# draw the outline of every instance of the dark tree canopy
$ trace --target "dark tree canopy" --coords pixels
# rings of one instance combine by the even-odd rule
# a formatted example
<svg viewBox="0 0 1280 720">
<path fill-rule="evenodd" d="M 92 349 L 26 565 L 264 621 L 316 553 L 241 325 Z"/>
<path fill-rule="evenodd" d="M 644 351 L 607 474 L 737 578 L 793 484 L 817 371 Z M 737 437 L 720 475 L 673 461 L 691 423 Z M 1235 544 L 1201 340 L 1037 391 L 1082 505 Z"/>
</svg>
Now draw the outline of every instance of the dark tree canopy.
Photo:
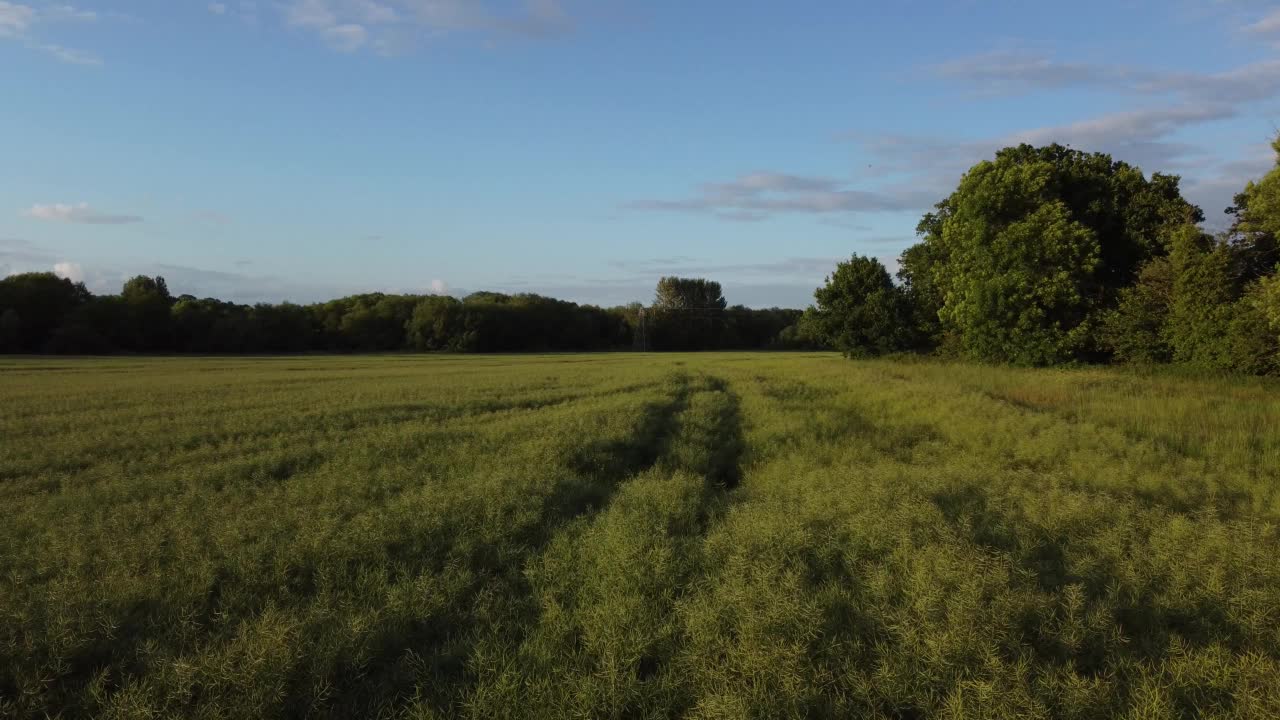
<svg viewBox="0 0 1280 720">
<path fill-rule="evenodd" d="M 42 352 L 60 326 L 74 310 L 88 302 L 91 296 L 83 283 L 77 283 L 50 273 L 24 273 L 0 279 L 0 350 L 11 352 Z"/>
<path fill-rule="evenodd" d="M 189 295 L 173 298 L 163 277 L 136 276 L 125 282 L 119 295 L 92 296 L 85 287 L 45 272 L 0 279 L 0 352 L 95 354 L 115 352 L 206 353 L 378 352 L 408 350 L 466 352 L 588 351 L 634 348 L 642 305 L 605 309 L 527 293 L 476 292 L 461 300 L 446 296 L 366 293 L 309 305 L 287 303 L 246 305 Z M 759 349 L 783 347 L 782 333 L 801 316 L 797 310 L 729 308 L 662 313 L 666 318 L 651 318 L 655 339 L 648 347 L 657 350 Z M 700 280 L 692 285 L 702 297 L 724 302 L 718 284 Z"/>
<path fill-rule="evenodd" d="M 888 272 L 879 260 L 854 254 L 850 260 L 839 263 L 824 285 L 815 290 L 817 326 L 825 343 L 849 356 L 877 355 L 908 348 L 912 332 L 909 307 L 903 291 L 894 285 Z"/>
</svg>

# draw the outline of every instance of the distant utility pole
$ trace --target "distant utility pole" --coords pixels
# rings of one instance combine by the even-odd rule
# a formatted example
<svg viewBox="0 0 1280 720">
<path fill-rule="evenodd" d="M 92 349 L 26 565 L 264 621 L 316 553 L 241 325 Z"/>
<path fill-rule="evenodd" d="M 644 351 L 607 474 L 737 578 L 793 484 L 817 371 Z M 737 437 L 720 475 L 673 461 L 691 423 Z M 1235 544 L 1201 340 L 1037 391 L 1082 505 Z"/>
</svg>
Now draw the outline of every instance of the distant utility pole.
<svg viewBox="0 0 1280 720">
<path fill-rule="evenodd" d="M 647 320 L 645 307 L 641 306 L 638 311 L 638 334 L 637 338 L 640 351 L 644 352 L 648 352 L 648 343 L 646 322 Z"/>
</svg>

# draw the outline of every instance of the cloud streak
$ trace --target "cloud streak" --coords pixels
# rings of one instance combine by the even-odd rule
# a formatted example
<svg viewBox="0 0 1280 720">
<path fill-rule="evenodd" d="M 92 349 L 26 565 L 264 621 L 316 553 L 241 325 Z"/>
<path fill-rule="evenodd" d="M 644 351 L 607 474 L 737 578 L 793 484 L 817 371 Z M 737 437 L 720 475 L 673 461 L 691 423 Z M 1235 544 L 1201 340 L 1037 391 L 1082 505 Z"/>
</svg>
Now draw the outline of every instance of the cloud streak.
<svg viewBox="0 0 1280 720">
<path fill-rule="evenodd" d="M 728 275 L 738 277 L 768 278 L 773 280 L 821 278 L 831 271 L 843 258 L 817 257 L 791 257 L 774 261 L 751 263 L 710 263 L 687 257 L 673 257 L 614 261 L 608 263 L 612 268 L 633 276 L 646 279 L 669 275 L 692 276 Z"/>
<path fill-rule="evenodd" d="M 1073 88 L 1090 88 L 1133 94 L 1173 96 L 1188 104 L 1209 103 L 1245 103 L 1273 98 L 1280 90 L 1280 60 L 1259 61 L 1224 72 L 1212 73 L 1169 72 L 1121 66 L 1055 60 L 1046 54 L 1022 50 L 993 52 L 958 58 L 928 67 L 928 71 L 940 79 L 964 83 L 983 95 L 1016 95 L 1042 91 L 1055 91 Z M 1280 26 L 1280 11 L 1271 18 Z M 1280 38 L 1280 27 L 1270 32 Z"/>
<path fill-rule="evenodd" d="M 1177 139 L 1182 130 L 1243 117 L 1250 105 L 1280 97 L 1280 60 L 1263 60 L 1221 72 L 1199 73 L 1174 72 L 1058 60 L 1040 52 L 1006 51 L 963 57 L 927 68 L 934 76 L 980 94 L 1013 95 L 1078 88 L 1112 92 L 1125 97 L 1145 97 L 1147 107 L 1111 113 L 1064 124 L 1027 129 L 992 138 L 959 140 L 942 137 L 917 137 L 890 135 L 856 137 L 875 158 L 878 172 L 905 176 L 915 186 L 936 188 L 940 198 L 973 163 L 992 156 L 1000 147 L 1022 143 L 1041 145 L 1055 142 L 1089 151 L 1101 151 L 1149 171 L 1161 170 L 1213 175 L 1213 180 L 1186 183 L 1190 198 L 1205 207 L 1208 217 L 1213 218 L 1228 186 L 1241 187 L 1251 175 L 1236 175 L 1244 169 L 1243 163 L 1215 163 L 1206 148 Z M 1280 37 L 1280 10 L 1245 28 L 1252 35 Z M 1257 165 L 1250 159 L 1245 161 L 1251 168 Z"/>
<path fill-rule="evenodd" d="M 1058 62 L 1043 54 L 1022 50 L 991 52 L 953 59 L 927 68 L 936 76 L 949 80 L 957 80 L 978 85 L 984 94 L 1016 94 L 1040 90 L 1054 90 L 1082 86 L 1129 87 L 1154 79 L 1156 75 L 1147 71 L 1121 66 L 1107 66 L 1078 62 Z"/>
<path fill-rule="evenodd" d="M 90 66 L 102 65 L 102 61 L 93 54 L 39 39 L 35 32 L 39 26 L 71 22 L 94 22 L 100 16 L 95 12 L 61 4 L 36 6 L 0 0 L 0 40 L 16 41 L 30 49 L 47 54 L 65 63 Z"/>
<path fill-rule="evenodd" d="M 332 49 L 350 54 L 367 48 L 387 55 L 420 39 L 453 34 L 469 33 L 490 36 L 548 37 L 572 30 L 572 21 L 559 0 L 524 0 L 516 4 L 489 2 L 482 0 L 290 0 L 282 5 L 282 18 L 285 26 L 313 33 Z M 227 13 L 225 5 L 216 3 L 221 10 L 210 10 L 219 15 Z"/>
<path fill-rule="evenodd" d="M 1246 33 L 1269 40 L 1273 42 L 1280 42 L 1280 9 L 1276 9 L 1269 14 L 1263 17 L 1255 22 L 1248 25 L 1244 28 Z"/>
<path fill-rule="evenodd" d="M 754 221 L 767 219 L 777 214 L 831 214 L 861 212 L 891 212 L 916 209 L 923 199 L 911 190 L 894 193 L 879 192 L 849 188 L 846 183 L 831 178 L 804 176 L 760 170 L 726 182 L 705 183 L 692 197 L 666 200 L 645 200 L 629 203 L 627 207 L 634 210 L 653 211 L 707 213 L 727 220 Z"/>
<path fill-rule="evenodd" d="M 122 225 L 139 223 L 143 222 L 143 217 L 135 215 L 111 213 L 95 210 L 86 203 L 81 203 L 76 205 L 62 204 L 36 204 L 22 214 L 28 217 L 44 221 L 94 225 Z"/>
</svg>

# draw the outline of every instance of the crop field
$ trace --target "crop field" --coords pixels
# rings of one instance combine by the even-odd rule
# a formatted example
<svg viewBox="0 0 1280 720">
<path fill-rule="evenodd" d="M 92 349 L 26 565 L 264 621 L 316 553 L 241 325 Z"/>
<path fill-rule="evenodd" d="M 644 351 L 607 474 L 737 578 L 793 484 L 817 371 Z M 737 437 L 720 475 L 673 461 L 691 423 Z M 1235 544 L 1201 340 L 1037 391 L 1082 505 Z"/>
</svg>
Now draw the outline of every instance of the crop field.
<svg viewBox="0 0 1280 720">
<path fill-rule="evenodd" d="M 1276 718 L 1280 712 L 1280 389 L 1274 381 L 1209 378 L 1115 369 L 1015 370 L 929 362 L 847 361 L 831 354 L 686 354 L 682 355 L 435 356 L 60 360 L 0 359 L 0 717 L 457 717 Z"/>
</svg>

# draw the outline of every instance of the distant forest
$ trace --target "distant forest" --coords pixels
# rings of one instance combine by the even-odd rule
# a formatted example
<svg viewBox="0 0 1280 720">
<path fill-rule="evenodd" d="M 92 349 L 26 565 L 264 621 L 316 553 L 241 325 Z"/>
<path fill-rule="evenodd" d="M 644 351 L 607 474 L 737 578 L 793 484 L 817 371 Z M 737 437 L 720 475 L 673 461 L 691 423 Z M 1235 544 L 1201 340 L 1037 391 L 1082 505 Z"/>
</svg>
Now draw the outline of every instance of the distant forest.
<svg viewBox="0 0 1280 720">
<path fill-rule="evenodd" d="M 705 279 L 662 278 L 651 305 L 599 308 L 528 294 L 475 293 L 464 298 L 368 293 L 317 304 L 239 304 L 170 293 L 163 278 L 140 276 L 126 282 L 119 295 L 94 296 L 82 285 L 46 272 L 21 274 L 0 280 L 0 352 L 81 354 L 130 353 L 247 353 L 415 351 L 484 352 L 621 350 L 836 349 L 851 357 L 910 352 L 1017 365 L 1050 365 L 1075 362 L 1177 363 L 1201 369 L 1271 375 L 1280 373 L 1280 166 L 1244 187 L 1227 210 L 1232 225 L 1218 236 L 1203 232 L 1204 212 L 1182 197 L 1178 176 L 1143 171 L 1107 156 L 1059 146 L 1007 148 L 968 170 L 953 193 L 922 218 L 917 228 L 919 242 L 902 253 L 896 281 L 877 259 L 855 255 L 838 265 L 815 294 L 815 303 L 803 311 L 728 306 L 719 284 Z"/>
<path fill-rule="evenodd" d="M 717 284 L 699 280 L 662 279 L 658 289 L 666 304 L 599 308 L 531 294 L 474 293 L 462 299 L 436 295 L 361 294 L 307 306 L 289 303 L 247 305 L 187 295 L 173 297 L 163 277 L 138 276 L 126 281 L 119 295 L 93 295 L 82 285 L 49 273 L 26 273 L 0 280 L 0 352 L 53 354 L 172 353 L 242 354 L 255 353 L 427 351 L 472 352 L 586 351 L 635 349 L 668 350 L 802 348 L 803 343 L 784 344 L 788 329 L 802 316 L 799 310 L 728 307 Z M 699 293 L 696 303 L 687 292 Z"/>
</svg>

